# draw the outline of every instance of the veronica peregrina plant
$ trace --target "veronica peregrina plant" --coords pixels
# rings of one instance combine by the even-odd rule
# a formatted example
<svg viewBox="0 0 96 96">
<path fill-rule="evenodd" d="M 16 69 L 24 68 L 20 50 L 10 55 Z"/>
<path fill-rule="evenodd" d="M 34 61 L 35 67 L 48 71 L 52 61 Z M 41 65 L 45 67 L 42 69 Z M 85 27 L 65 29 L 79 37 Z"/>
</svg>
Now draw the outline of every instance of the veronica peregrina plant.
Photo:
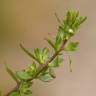
<svg viewBox="0 0 96 96">
<path fill-rule="evenodd" d="M 67 52 L 71 51 L 75 51 L 77 48 L 79 43 L 77 41 L 75 42 L 70 42 L 69 39 L 75 35 L 81 24 L 85 21 L 87 17 L 85 17 L 79 16 L 79 12 L 77 11 L 69 11 L 66 13 L 66 17 L 62 20 L 61 21 L 55 13 L 57 19 L 59 22 L 59 26 L 56 34 L 55 39 L 46 39 L 46 40 L 49 44 L 54 50 L 50 57 L 50 51 L 47 47 L 40 49 L 42 48 L 37 48 L 32 51 L 34 52 L 29 52 L 21 43 L 20 45 L 21 49 L 28 55 L 33 59 L 32 65 L 31 63 L 26 69 L 20 71 L 14 72 L 6 65 L 6 69 L 7 71 L 11 76 L 17 84 L 16 87 L 6 94 L 5 96 L 32 96 L 31 85 L 32 87 L 32 82 L 34 79 L 38 79 L 44 82 L 48 82 L 52 80 L 57 77 L 56 76 L 54 71 L 54 67 L 55 68 L 59 67 L 60 63 L 64 62 L 63 61 L 63 57 L 62 55 L 64 51 Z M 70 61 L 70 65 L 71 63 L 71 59 L 69 59 Z"/>
</svg>

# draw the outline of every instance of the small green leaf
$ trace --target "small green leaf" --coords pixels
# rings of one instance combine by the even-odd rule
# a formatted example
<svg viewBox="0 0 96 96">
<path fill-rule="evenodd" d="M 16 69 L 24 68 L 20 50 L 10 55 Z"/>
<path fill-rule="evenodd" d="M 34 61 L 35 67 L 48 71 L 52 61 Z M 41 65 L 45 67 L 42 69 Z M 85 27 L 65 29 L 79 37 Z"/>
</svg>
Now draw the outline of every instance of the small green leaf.
<svg viewBox="0 0 96 96">
<path fill-rule="evenodd" d="M 34 58 L 36 57 L 25 48 L 24 47 L 21 43 L 20 45 L 21 49 L 29 56 L 35 60 L 40 64 L 42 63 L 37 60 L 39 59 Z"/>
<path fill-rule="evenodd" d="M 32 71 L 36 71 L 36 65 L 33 61 L 33 65 L 32 63 L 29 67 L 31 70 Z"/>
<path fill-rule="evenodd" d="M 58 22 L 61 23 L 61 21 L 58 16 L 56 12 L 55 14 L 54 14 Z"/>
<path fill-rule="evenodd" d="M 50 44 L 52 48 L 56 51 L 55 45 L 54 44 L 50 39 L 46 39 L 49 44 L 49 46 Z"/>
<path fill-rule="evenodd" d="M 19 82 L 14 72 L 6 65 L 6 69 L 10 76 L 18 83 Z"/>
<path fill-rule="evenodd" d="M 62 40 L 63 42 L 64 37 L 64 33 L 61 31 L 57 33 L 55 45 L 56 50 L 58 50 L 60 47 Z"/>
<path fill-rule="evenodd" d="M 20 45 L 21 49 L 27 54 L 34 59 L 35 59 L 33 55 L 26 49 L 24 47 L 21 43 Z"/>
<path fill-rule="evenodd" d="M 54 70 L 51 68 L 49 68 L 49 73 L 53 78 L 57 78 L 56 77 Z"/>
<path fill-rule="evenodd" d="M 17 77 L 21 80 L 27 80 L 32 78 L 31 75 L 24 71 L 20 71 L 16 73 Z"/>
<path fill-rule="evenodd" d="M 34 76 L 37 70 L 35 62 L 32 62 L 34 63 L 30 65 L 25 71 L 32 76 Z"/>
<path fill-rule="evenodd" d="M 28 96 L 32 96 L 32 91 L 31 90 L 27 90 L 25 94 L 25 96 L 27 95 Z"/>
<path fill-rule="evenodd" d="M 71 43 L 67 44 L 66 45 L 64 48 L 65 51 L 76 51 L 77 48 L 79 43 L 77 42 L 69 42 Z"/>
<path fill-rule="evenodd" d="M 12 92 L 10 96 L 21 96 L 19 92 L 17 91 L 13 91 L 15 92 Z"/>
<path fill-rule="evenodd" d="M 38 77 L 41 81 L 45 82 L 49 82 L 53 80 L 53 77 L 48 73 L 44 73 L 46 74 L 41 75 Z"/>
<path fill-rule="evenodd" d="M 42 58 L 44 64 L 47 60 L 49 56 L 49 50 L 47 48 L 43 48 L 42 53 Z"/>
<path fill-rule="evenodd" d="M 40 64 L 44 64 L 47 59 L 48 59 L 49 51 L 47 48 L 43 48 L 43 49 L 36 48 L 35 50 L 34 48 L 34 54 L 36 59 L 40 62 L 42 63 Z"/>
<path fill-rule="evenodd" d="M 86 17 L 80 17 L 79 21 L 80 19 L 79 24 L 81 24 L 88 18 Z"/>
<path fill-rule="evenodd" d="M 19 88 L 20 93 L 26 95 L 24 94 L 29 95 L 33 93 L 30 91 L 31 82 L 28 82 L 22 81 Z"/>
<path fill-rule="evenodd" d="M 75 12 L 76 11 L 72 12 L 72 24 L 75 22 L 79 15 L 79 11 Z"/>
<path fill-rule="evenodd" d="M 34 48 L 35 57 L 38 59 L 40 59 L 40 50 L 41 49 L 37 48 L 35 50 Z"/>
<path fill-rule="evenodd" d="M 51 67 L 58 67 L 63 60 L 62 58 L 56 57 L 51 63 L 50 62 L 48 66 Z"/>
<path fill-rule="evenodd" d="M 68 11 L 66 15 L 66 21 L 69 26 L 71 23 L 70 21 L 72 20 L 72 15 L 70 11 Z"/>
</svg>

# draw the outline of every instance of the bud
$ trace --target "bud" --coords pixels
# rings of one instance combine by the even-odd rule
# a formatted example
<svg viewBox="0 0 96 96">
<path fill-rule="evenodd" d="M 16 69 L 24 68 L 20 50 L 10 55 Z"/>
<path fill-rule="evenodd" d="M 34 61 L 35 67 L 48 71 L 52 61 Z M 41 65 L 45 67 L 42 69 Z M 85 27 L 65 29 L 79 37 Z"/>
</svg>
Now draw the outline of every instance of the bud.
<svg viewBox="0 0 96 96">
<path fill-rule="evenodd" d="M 68 32 L 73 34 L 74 33 L 73 29 L 70 28 L 68 31 L 70 31 Z"/>
</svg>

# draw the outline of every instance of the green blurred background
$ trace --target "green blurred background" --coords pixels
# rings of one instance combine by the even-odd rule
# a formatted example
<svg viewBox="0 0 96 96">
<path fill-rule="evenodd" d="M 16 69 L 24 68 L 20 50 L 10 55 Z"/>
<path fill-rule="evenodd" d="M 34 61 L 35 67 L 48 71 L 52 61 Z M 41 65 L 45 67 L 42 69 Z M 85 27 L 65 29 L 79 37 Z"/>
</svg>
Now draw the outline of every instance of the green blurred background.
<svg viewBox="0 0 96 96">
<path fill-rule="evenodd" d="M 59 16 L 61 19 L 65 14 L 68 9 L 72 9 L 79 10 L 81 14 L 81 15 L 88 16 L 88 19 L 85 24 L 83 24 L 81 28 L 79 33 L 75 36 L 73 40 L 77 40 L 80 41 L 80 47 L 77 53 L 71 54 L 72 55 L 73 63 L 72 68 L 73 66 L 73 71 L 74 72 L 70 73 L 68 67 L 69 69 L 68 61 L 65 61 L 60 68 L 56 70 L 57 76 L 57 77 L 53 82 L 45 84 L 37 80 L 35 81 L 33 86 L 32 88 L 33 92 L 33 96 L 95 96 L 96 94 L 96 90 L 95 92 L 96 86 L 96 35 L 96 11 L 95 13 L 96 5 L 96 0 L 0 0 L 0 88 L 4 95 L 5 94 L 15 86 L 15 83 L 5 70 L 5 65 L 4 67 L 5 61 L 14 71 L 19 70 L 25 68 L 27 64 L 30 64 L 32 60 L 28 56 L 23 53 L 19 46 L 20 43 L 24 43 L 22 44 L 31 51 L 33 49 L 37 47 L 43 47 L 48 45 L 44 40 L 45 37 L 49 37 L 48 33 L 51 33 L 53 37 L 56 32 L 58 23 L 54 15 L 55 11 Z M 67 59 L 66 56 L 65 59 Z"/>
</svg>

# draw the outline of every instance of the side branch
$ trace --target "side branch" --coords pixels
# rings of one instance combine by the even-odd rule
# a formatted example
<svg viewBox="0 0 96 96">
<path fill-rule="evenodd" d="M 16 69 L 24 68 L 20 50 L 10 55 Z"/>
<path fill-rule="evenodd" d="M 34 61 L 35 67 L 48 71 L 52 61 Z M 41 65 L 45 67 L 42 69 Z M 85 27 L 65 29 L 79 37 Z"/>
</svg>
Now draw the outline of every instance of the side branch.
<svg viewBox="0 0 96 96">
<path fill-rule="evenodd" d="M 55 58 L 63 49 L 67 41 L 66 39 L 64 40 L 63 41 L 59 50 L 52 55 L 52 57 L 50 57 L 48 61 L 42 66 L 39 66 L 38 70 L 39 69 L 33 78 L 32 78 L 27 81 L 32 81 L 33 80 L 44 70 L 48 68 L 48 64 L 52 62 Z M 14 91 L 18 90 L 18 88 L 20 84 L 20 82 L 16 87 L 6 94 L 5 96 L 10 96 L 10 94 Z M 25 49 L 22 50 L 27 51 Z M 22 45 L 21 46 L 23 49 Z M 30 53 L 30 55 L 31 55 L 31 54 Z"/>
</svg>

